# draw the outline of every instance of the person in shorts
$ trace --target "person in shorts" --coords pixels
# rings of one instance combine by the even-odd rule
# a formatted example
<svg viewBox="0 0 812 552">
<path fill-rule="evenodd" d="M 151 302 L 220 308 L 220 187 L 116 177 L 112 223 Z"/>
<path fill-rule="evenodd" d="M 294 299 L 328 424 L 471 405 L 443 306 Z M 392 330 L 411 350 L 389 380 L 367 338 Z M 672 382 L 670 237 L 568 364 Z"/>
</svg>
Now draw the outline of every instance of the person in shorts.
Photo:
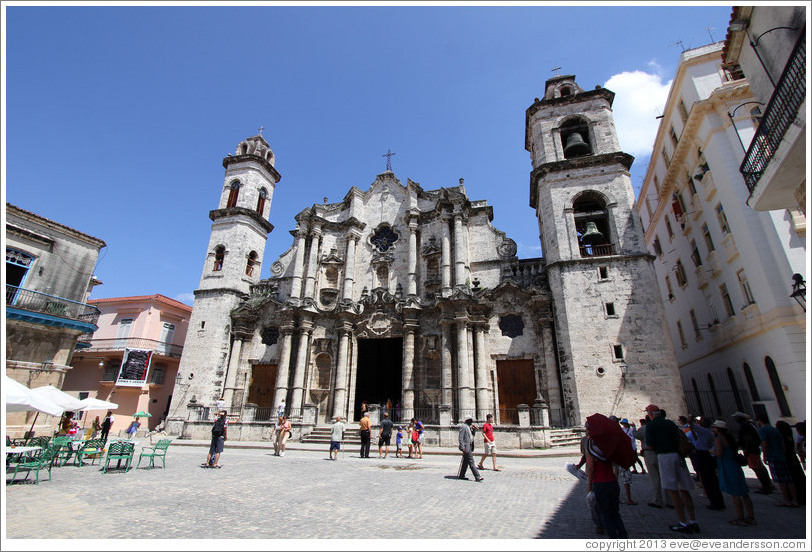
<svg viewBox="0 0 812 552">
<path fill-rule="evenodd" d="M 652 404 L 647 406 L 645 410 L 652 420 L 646 425 L 645 439 L 648 447 L 656 452 L 658 460 L 662 488 L 670 495 L 679 523 L 669 527 L 672 531 L 689 534 L 700 533 L 700 528 L 695 519 L 695 512 L 694 505 L 690 492 L 694 487 L 694 482 L 688 470 L 685 460 L 679 453 L 679 433 L 681 429 L 673 422 L 665 418 L 658 406 Z"/>
<path fill-rule="evenodd" d="M 496 460 L 496 446 L 494 441 L 493 414 L 486 414 L 486 421 L 482 429 L 484 444 L 484 453 L 477 467 L 480 469 L 484 469 L 483 463 L 488 456 L 491 456 L 493 463 L 493 471 L 502 471 L 497 467 Z"/>
<path fill-rule="evenodd" d="M 383 418 L 380 423 L 379 442 L 378 441 L 379 454 L 379 458 L 384 458 L 388 455 L 391 439 L 391 435 L 393 424 L 389 417 L 389 412 L 383 412 Z M 383 448 L 385 445 L 385 452 Z"/>
<path fill-rule="evenodd" d="M 209 451 L 206 462 L 203 466 L 213 468 L 219 468 L 219 458 L 224 449 L 224 443 L 227 438 L 227 412 L 222 409 L 212 428 L 212 438 Z"/>
<path fill-rule="evenodd" d="M 403 457 L 402 447 L 403 443 L 403 428 L 400 426 L 398 426 L 396 436 L 396 457 Z"/>
<path fill-rule="evenodd" d="M 343 439 L 345 427 L 340 416 L 337 416 L 335 422 L 332 426 L 331 433 L 331 439 L 329 453 L 331 460 L 337 460 L 338 453 L 340 450 L 341 442 Z"/>
</svg>

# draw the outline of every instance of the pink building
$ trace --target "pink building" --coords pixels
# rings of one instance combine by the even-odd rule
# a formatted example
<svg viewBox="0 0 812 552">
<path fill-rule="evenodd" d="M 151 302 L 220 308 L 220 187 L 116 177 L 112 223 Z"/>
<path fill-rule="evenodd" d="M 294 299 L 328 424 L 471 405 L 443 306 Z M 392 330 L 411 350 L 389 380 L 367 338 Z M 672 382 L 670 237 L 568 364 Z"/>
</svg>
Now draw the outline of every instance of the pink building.
<svg viewBox="0 0 812 552">
<path fill-rule="evenodd" d="M 99 309 L 98 329 L 83 343 L 78 346 L 71 365 L 73 369 L 67 373 L 62 390 L 83 399 L 88 396 L 117 403 L 119 408 L 114 411 L 115 421 L 110 435 L 122 434 L 131 422 L 135 413 L 141 411 L 149 412 L 152 416 L 141 420 L 141 432 L 153 429 L 167 416 L 192 307 L 159 294 L 154 295 L 98 299 L 87 301 Z M 88 419 L 84 421 L 87 427 L 96 415 L 103 417 L 106 412 L 85 412 Z"/>
</svg>

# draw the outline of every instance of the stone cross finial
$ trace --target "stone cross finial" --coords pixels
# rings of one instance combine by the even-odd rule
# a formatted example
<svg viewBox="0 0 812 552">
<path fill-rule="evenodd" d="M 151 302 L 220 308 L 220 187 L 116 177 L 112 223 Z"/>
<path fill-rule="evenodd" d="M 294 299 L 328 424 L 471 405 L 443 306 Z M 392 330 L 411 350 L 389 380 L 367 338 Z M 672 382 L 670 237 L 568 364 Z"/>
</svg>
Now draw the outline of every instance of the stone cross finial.
<svg viewBox="0 0 812 552">
<path fill-rule="evenodd" d="M 562 68 L 559 66 L 557 66 L 552 69 L 551 68 L 551 72 L 553 71 L 555 72 L 555 76 L 559 76 L 559 75 L 558 71 Z"/>
<path fill-rule="evenodd" d="M 382 155 L 383 157 L 387 157 L 386 167 L 386 171 L 391 171 L 391 156 L 397 155 L 394 153 L 390 151 L 392 150 L 388 149 L 387 154 Z"/>
<path fill-rule="evenodd" d="M 258 130 L 259 131 L 259 135 L 262 136 L 262 131 L 263 131 L 265 127 L 261 125 Z"/>
</svg>

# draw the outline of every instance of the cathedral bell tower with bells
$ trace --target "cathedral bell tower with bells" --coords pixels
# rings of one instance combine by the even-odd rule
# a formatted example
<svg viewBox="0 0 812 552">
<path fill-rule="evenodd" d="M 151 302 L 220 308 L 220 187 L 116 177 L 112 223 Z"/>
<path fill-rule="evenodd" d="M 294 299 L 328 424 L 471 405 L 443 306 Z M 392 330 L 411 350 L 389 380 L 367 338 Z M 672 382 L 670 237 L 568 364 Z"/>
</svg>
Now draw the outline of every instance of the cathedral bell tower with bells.
<svg viewBox="0 0 812 552">
<path fill-rule="evenodd" d="M 526 149 L 530 152 L 533 170 L 530 175 L 530 205 L 536 212 L 553 301 L 563 399 L 572 425 L 582 424 L 586 417 L 596 412 L 622 412 L 634 417 L 653 401 L 670 412 L 685 412 L 681 381 L 664 314 L 653 264 L 654 257 L 646 250 L 642 225 L 633 207 L 634 197 L 629 171 L 634 158 L 620 150 L 611 110 L 614 93 L 599 86 L 589 92 L 582 89 L 571 74 L 548 79 L 543 99 L 537 99 L 526 111 Z"/>
<path fill-rule="evenodd" d="M 242 404 L 247 376 L 238 369 L 243 342 L 251 335 L 233 325 L 230 313 L 250 295 L 251 287 L 259 282 L 267 236 L 274 229 L 269 220 L 274 189 L 281 176 L 274 166 L 276 157 L 261 133 L 239 142 L 234 154 L 228 154 L 223 160 L 225 176 L 217 208 L 208 213 L 212 222 L 210 239 L 205 255 L 200 283 L 195 296 L 188 332 L 178 372 L 179 376 L 167 422 L 169 428 L 174 419 L 187 419 L 190 409 L 213 404 L 222 396 L 228 411 L 234 403 Z"/>
</svg>

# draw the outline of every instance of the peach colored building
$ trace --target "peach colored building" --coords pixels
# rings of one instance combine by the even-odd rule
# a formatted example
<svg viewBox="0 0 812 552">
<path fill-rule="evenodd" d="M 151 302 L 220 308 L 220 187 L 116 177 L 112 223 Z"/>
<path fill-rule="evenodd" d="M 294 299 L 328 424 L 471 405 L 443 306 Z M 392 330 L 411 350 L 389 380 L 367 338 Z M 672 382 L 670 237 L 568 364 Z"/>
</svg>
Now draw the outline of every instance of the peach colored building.
<svg viewBox="0 0 812 552">
<path fill-rule="evenodd" d="M 97 331 L 87 337 L 84 348 L 77 350 L 73 358 L 72 368 L 66 376 L 62 390 L 79 398 L 92 397 L 117 403 L 119 408 L 113 412 L 115 419 L 110 435 L 122 434 L 129 425 L 135 412 L 148 411 L 152 416 L 141 420 L 141 433 L 155 428 L 167 416 L 192 307 L 159 294 L 146 296 L 136 296 L 89 300 L 89 304 L 96 306 L 100 311 Z M 130 350 L 129 359 L 141 359 L 144 370 L 135 377 L 128 372 L 129 363 L 122 370 L 122 362 Z M 97 414 L 103 418 L 106 412 L 86 412 L 86 427 Z"/>
</svg>

